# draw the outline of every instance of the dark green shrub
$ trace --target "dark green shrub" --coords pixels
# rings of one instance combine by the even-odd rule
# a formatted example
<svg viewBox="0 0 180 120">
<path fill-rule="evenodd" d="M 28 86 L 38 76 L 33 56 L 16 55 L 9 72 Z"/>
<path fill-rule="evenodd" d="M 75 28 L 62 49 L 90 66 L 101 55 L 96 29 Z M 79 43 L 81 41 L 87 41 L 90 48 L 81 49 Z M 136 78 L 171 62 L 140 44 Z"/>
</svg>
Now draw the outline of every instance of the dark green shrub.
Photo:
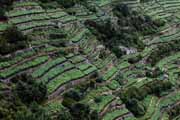
<svg viewBox="0 0 180 120">
<path fill-rule="evenodd" d="M 58 115 L 57 120 L 73 120 L 73 119 L 69 111 L 70 110 L 65 109 L 61 111 L 60 111 Z"/>
<path fill-rule="evenodd" d="M 27 46 L 28 37 L 24 35 L 19 31 L 18 31 L 16 27 L 11 27 L 7 28 L 0 37 L 0 54 L 4 55 L 7 54 L 14 52 L 17 50 L 26 48 Z"/>
<path fill-rule="evenodd" d="M 79 101 L 82 97 L 78 91 L 72 90 L 64 94 L 64 98 L 70 98 L 76 101 Z"/>
<path fill-rule="evenodd" d="M 22 75 L 14 77 L 13 79 L 15 79 L 12 81 L 17 81 L 17 84 L 15 90 L 17 94 L 23 103 L 28 104 L 32 103 L 33 102 L 39 102 L 37 103 L 43 102 L 46 98 L 47 92 L 47 88 L 45 84 L 41 82 L 38 82 L 35 80 L 30 76 L 25 74 L 22 74 Z"/>
<path fill-rule="evenodd" d="M 72 7 L 76 4 L 76 0 L 67 0 L 69 1 L 65 0 L 56 0 L 59 5 L 60 3 L 63 7 L 67 8 Z"/>
<path fill-rule="evenodd" d="M 126 106 L 134 115 L 138 117 L 139 116 L 143 116 L 145 114 L 146 110 L 146 109 L 143 104 L 136 99 L 132 98 L 134 99 L 129 99 L 126 105 Z"/>
<path fill-rule="evenodd" d="M 80 103 L 76 103 L 78 104 L 75 104 L 71 107 L 70 112 L 74 119 L 75 120 L 98 120 L 99 118 L 98 119 L 98 115 L 97 111 L 91 111 L 90 107 L 87 105 Z"/>
<path fill-rule="evenodd" d="M 125 103 L 127 108 L 136 116 L 139 117 L 139 116 L 143 116 L 145 112 L 146 108 L 144 106 L 141 102 L 145 98 L 148 96 L 146 95 L 153 94 L 157 96 L 161 96 L 160 95 L 162 92 L 170 90 L 172 87 L 172 83 L 168 81 L 161 81 L 157 80 L 155 81 L 154 81 L 145 85 L 142 87 L 141 88 L 131 87 L 128 89 L 124 91 L 121 91 L 120 96 L 121 100 Z"/>
<path fill-rule="evenodd" d="M 71 108 L 72 105 L 78 102 L 76 101 L 71 98 L 66 97 L 66 98 L 63 99 L 62 104 L 64 106 L 68 108 Z"/>
<path fill-rule="evenodd" d="M 25 110 L 17 112 L 15 120 L 51 120 L 49 115 L 48 114 L 48 113 L 44 108 L 40 106 L 35 102 L 34 102 L 29 106 L 29 110 Z"/>
<path fill-rule="evenodd" d="M 95 103 L 100 103 L 102 101 L 100 97 L 96 97 L 94 100 Z"/>
</svg>

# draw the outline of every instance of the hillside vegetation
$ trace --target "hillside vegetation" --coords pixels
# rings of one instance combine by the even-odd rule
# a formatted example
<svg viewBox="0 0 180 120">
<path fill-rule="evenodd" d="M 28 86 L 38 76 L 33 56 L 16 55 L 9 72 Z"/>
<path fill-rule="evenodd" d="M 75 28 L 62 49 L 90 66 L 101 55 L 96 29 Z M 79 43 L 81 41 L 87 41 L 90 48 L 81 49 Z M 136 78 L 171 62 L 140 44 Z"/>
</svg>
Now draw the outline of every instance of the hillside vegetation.
<svg viewBox="0 0 180 120">
<path fill-rule="evenodd" d="M 179 120 L 180 118 L 180 17 L 180 0 L 0 0 L 0 120 Z"/>
</svg>

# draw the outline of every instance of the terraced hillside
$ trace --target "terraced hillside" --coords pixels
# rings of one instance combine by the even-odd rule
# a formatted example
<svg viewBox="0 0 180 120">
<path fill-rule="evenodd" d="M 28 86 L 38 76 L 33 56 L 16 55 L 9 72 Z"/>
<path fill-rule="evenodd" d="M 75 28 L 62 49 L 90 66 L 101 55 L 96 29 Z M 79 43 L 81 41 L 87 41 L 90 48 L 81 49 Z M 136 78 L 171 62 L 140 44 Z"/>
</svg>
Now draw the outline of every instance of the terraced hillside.
<svg viewBox="0 0 180 120">
<path fill-rule="evenodd" d="M 0 0 L 1 9 L 4 11 L 0 17 L 0 120 L 100 120 L 180 120 L 180 20 L 180 0 L 73 0 L 11 0 L 12 4 L 7 4 Z"/>
</svg>

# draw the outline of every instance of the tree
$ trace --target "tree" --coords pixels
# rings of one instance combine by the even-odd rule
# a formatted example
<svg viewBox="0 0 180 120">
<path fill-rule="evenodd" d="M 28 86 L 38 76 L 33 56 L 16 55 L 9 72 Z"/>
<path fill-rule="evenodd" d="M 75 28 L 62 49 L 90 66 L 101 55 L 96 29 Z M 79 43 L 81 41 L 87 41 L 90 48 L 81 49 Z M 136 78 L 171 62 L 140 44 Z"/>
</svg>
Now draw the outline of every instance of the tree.
<svg viewBox="0 0 180 120">
<path fill-rule="evenodd" d="M 47 111 L 44 111 L 46 110 L 35 102 L 33 102 L 30 106 L 28 110 L 21 111 L 17 112 L 17 114 L 15 120 L 51 120 L 49 114 L 48 116 Z"/>
<path fill-rule="evenodd" d="M 115 11 L 116 10 L 122 13 L 122 15 L 126 17 L 130 15 L 130 10 L 127 4 L 119 4 L 115 7 Z"/>
<path fill-rule="evenodd" d="M 87 105 L 81 103 L 77 103 L 73 105 L 72 106 L 70 110 L 71 115 L 73 116 L 74 120 L 91 120 L 89 114 L 90 116 L 90 107 Z"/>
<path fill-rule="evenodd" d="M 58 120 L 73 120 L 73 119 L 70 113 L 67 109 L 63 109 L 63 110 L 59 112 L 57 119 Z"/>
<path fill-rule="evenodd" d="M 18 30 L 17 29 L 17 28 L 13 26 L 8 28 L 2 33 L 2 35 L 0 37 L 0 54 L 4 55 L 15 51 L 27 47 L 27 45 L 28 37 L 24 35 Z"/>
<path fill-rule="evenodd" d="M 119 46 L 116 46 L 112 48 L 112 52 L 119 58 L 123 55 L 127 54 L 126 53 L 122 51 L 122 50 L 117 47 Z"/>
<path fill-rule="evenodd" d="M 9 92 L 3 92 L 3 89 L 2 91 L 0 86 L 0 118 L 2 120 L 49 120 L 49 115 L 48 117 L 47 113 L 38 103 L 34 102 L 33 102 L 29 104 L 28 105 L 23 103 L 19 97 L 14 89 L 9 89 L 9 87 L 11 87 L 11 83 L 10 85 L 4 85 L 2 82 L 2 84 L 7 90 L 7 91 L 9 90 Z M 23 91 L 21 92 L 25 92 L 27 91 Z M 17 84 L 12 84 L 15 85 Z"/>
<path fill-rule="evenodd" d="M 58 4 L 59 4 L 66 8 L 72 7 L 76 4 L 76 0 L 67 0 L 69 1 L 65 0 L 56 0 Z"/>
<path fill-rule="evenodd" d="M 8 28 L 3 32 L 3 37 L 8 40 L 9 43 L 17 43 L 18 41 L 22 41 L 27 40 L 27 36 L 25 36 L 21 33 L 23 32 L 21 32 L 16 28 L 18 27 L 13 26 Z"/>
<path fill-rule="evenodd" d="M 6 17 L 5 16 L 5 10 L 2 8 L 0 8 L 0 22 L 2 20 L 6 20 L 8 18 Z"/>
<path fill-rule="evenodd" d="M 133 112 L 135 116 L 143 116 L 145 114 L 146 110 L 143 104 L 136 99 L 132 98 L 134 99 L 129 99 L 127 104 L 126 104 L 128 109 L 132 112 Z"/>
<path fill-rule="evenodd" d="M 76 101 L 71 98 L 66 97 L 66 98 L 63 99 L 62 104 L 64 106 L 68 108 L 71 108 L 72 105 L 78 102 Z"/>
<path fill-rule="evenodd" d="M 12 4 L 14 0 L 0 0 L 0 5 L 2 5 L 7 6 Z"/>
<path fill-rule="evenodd" d="M 13 94 L 9 94 L 9 95 L 2 92 L 0 92 L 0 119 L 3 120 L 13 120 L 16 116 L 16 112 L 18 111 L 22 111 L 27 110 L 26 106 L 23 105 L 17 96 Z"/>
<path fill-rule="evenodd" d="M 70 98 L 76 101 L 79 101 L 82 97 L 79 92 L 75 90 L 72 90 L 64 94 L 64 98 Z"/>
<path fill-rule="evenodd" d="M 99 116 L 97 111 L 95 110 L 91 112 L 90 116 L 91 120 L 99 120 Z"/>
<path fill-rule="evenodd" d="M 14 78 L 13 77 L 13 81 L 17 81 L 17 84 L 15 90 L 17 94 L 22 101 L 23 102 L 27 104 L 29 104 L 35 101 L 36 102 L 40 103 L 41 102 L 45 100 L 46 98 L 47 92 L 47 88 L 45 84 L 44 83 L 35 81 L 32 77 L 26 74 L 21 74 L 23 75 L 17 76 Z"/>
</svg>

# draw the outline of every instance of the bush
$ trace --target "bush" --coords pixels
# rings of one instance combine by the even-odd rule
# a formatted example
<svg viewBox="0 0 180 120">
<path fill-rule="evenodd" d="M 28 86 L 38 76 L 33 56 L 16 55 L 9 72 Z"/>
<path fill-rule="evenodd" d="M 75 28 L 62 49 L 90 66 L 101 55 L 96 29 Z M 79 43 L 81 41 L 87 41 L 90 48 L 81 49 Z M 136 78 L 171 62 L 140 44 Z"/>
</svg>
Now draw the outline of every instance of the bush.
<svg viewBox="0 0 180 120">
<path fill-rule="evenodd" d="M 25 105 L 21 100 L 14 89 L 8 88 L 12 86 L 2 83 L 0 86 L 3 85 L 3 88 L 0 87 L 0 119 L 3 120 L 50 120 L 47 118 L 49 118 L 46 111 L 38 104 L 36 102 L 30 103 L 32 104 Z M 5 86 L 6 90 L 9 92 L 3 92 L 3 90 Z M 25 92 L 27 91 L 23 91 L 21 92 Z"/>
<path fill-rule="evenodd" d="M 126 54 L 124 50 L 124 52 L 120 49 L 117 47 L 113 47 L 112 50 L 113 53 L 119 58 L 124 55 Z"/>
<path fill-rule="evenodd" d="M 0 0 L 0 5 L 5 6 L 12 5 L 12 4 L 14 0 Z"/>
<path fill-rule="evenodd" d="M 41 1 L 43 3 L 56 2 L 60 5 L 61 5 L 65 8 L 69 8 L 74 6 L 75 4 L 79 4 L 86 1 L 87 0 L 67 0 L 69 1 L 65 0 L 38 0 Z"/>
<path fill-rule="evenodd" d="M 102 83 L 104 80 L 102 76 L 99 76 L 96 80 L 97 83 Z"/>
<path fill-rule="evenodd" d="M 139 56 L 132 57 L 128 59 L 128 62 L 132 64 L 136 63 L 143 58 L 142 57 L 141 55 L 137 55 Z"/>
<path fill-rule="evenodd" d="M 17 112 L 15 120 L 51 120 L 49 115 L 48 114 L 46 110 L 45 112 L 45 109 L 40 106 L 35 102 L 34 102 L 30 105 L 29 110 L 26 110 Z"/>
<path fill-rule="evenodd" d="M 64 98 L 62 102 L 62 105 L 68 108 L 71 108 L 72 105 L 78 102 L 76 101 L 71 98 L 67 98 L 69 97 L 65 98 Z"/>
<path fill-rule="evenodd" d="M 116 5 L 113 11 L 114 11 L 114 15 L 116 15 L 119 19 L 120 22 L 119 22 L 122 26 L 126 26 L 130 27 L 127 29 L 134 29 L 133 32 L 136 31 L 144 35 L 148 35 L 153 33 L 157 33 L 156 32 L 159 26 L 160 27 L 165 25 L 165 21 L 161 20 L 154 20 L 149 16 L 145 14 L 141 14 L 138 12 L 130 9 L 127 5 L 123 4 L 119 4 L 117 5 Z"/>
<path fill-rule="evenodd" d="M 101 97 L 96 97 L 94 100 L 95 103 L 100 103 L 102 101 Z"/>
<path fill-rule="evenodd" d="M 156 78 L 164 73 L 158 68 L 153 69 L 155 70 L 147 70 L 146 72 L 146 76 L 152 78 Z"/>
<path fill-rule="evenodd" d="M 158 80 L 147 84 L 140 88 L 132 87 L 131 87 L 127 90 L 123 91 L 120 93 L 120 97 L 122 100 L 126 105 L 129 110 L 136 116 L 140 116 L 144 115 L 146 109 L 142 103 L 140 102 L 143 100 L 148 96 L 146 95 L 153 94 L 159 96 L 160 96 L 160 94 L 164 91 L 166 91 L 172 88 L 172 86 L 171 82 L 167 81 L 158 81 Z"/>
<path fill-rule="evenodd" d="M 82 97 L 79 92 L 75 91 L 76 90 L 72 90 L 64 94 L 64 98 L 68 98 L 67 97 L 72 99 L 76 101 L 79 101 Z"/>
<path fill-rule="evenodd" d="M 21 74 L 23 75 L 17 76 L 15 77 L 13 81 L 17 81 L 17 84 L 15 90 L 17 94 L 23 103 L 28 104 L 33 103 L 31 102 L 35 102 L 40 103 L 46 99 L 47 92 L 47 88 L 45 84 L 41 82 L 38 82 L 31 77 L 31 76 L 25 74 Z"/>
<path fill-rule="evenodd" d="M 76 4 L 76 0 L 67 0 L 69 1 L 65 0 L 56 0 L 59 5 L 60 3 L 63 7 L 67 8 L 72 7 Z"/>
<path fill-rule="evenodd" d="M 3 20 L 7 20 L 7 17 L 5 17 L 5 10 L 2 8 L 0 8 L 0 21 Z"/>
<path fill-rule="evenodd" d="M 73 119 L 70 113 L 67 109 L 63 109 L 65 110 L 60 111 L 57 118 L 59 120 L 73 120 Z"/>
<path fill-rule="evenodd" d="M 7 17 L 5 15 L 5 11 L 10 9 L 12 4 L 14 0 L 0 0 L 0 21 L 6 21 L 7 19 Z"/>
<path fill-rule="evenodd" d="M 98 39 L 100 41 L 108 48 L 119 58 L 123 55 L 126 54 L 124 50 L 123 52 L 119 47 L 119 46 L 132 47 L 137 48 L 138 51 L 142 50 L 145 46 L 141 39 L 140 41 L 136 28 L 136 27 L 128 23 L 133 23 L 133 18 L 134 19 L 133 17 L 132 20 L 127 17 L 119 17 L 117 23 L 113 23 L 114 21 L 109 20 L 111 19 L 100 20 L 98 21 L 88 20 L 84 23 Z M 137 22 L 135 21 L 134 21 L 135 24 Z M 127 14 L 129 13 L 125 13 L 123 14 Z M 127 8 L 122 8 L 125 9 Z M 114 24 L 116 25 L 113 25 Z"/>
<path fill-rule="evenodd" d="M 98 115 L 97 111 L 91 111 L 90 107 L 87 105 L 80 103 L 76 103 L 78 104 L 75 104 L 71 107 L 70 112 L 73 117 L 74 120 L 98 120 L 99 118 L 98 119 Z"/>
<path fill-rule="evenodd" d="M 128 109 L 133 113 L 134 113 L 134 115 L 138 117 L 139 116 L 143 116 L 145 114 L 146 110 L 146 109 L 143 104 L 136 99 L 129 99 L 126 106 L 127 106 Z"/>
<path fill-rule="evenodd" d="M 10 52 L 15 52 L 17 50 L 26 48 L 27 46 L 28 37 L 24 35 L 19 31 L 18 31 L 16 27 L 11 27 L 7 28 L 0 37 L 0 54 L 4 55 L 7 54 L 12 53 Z"/>
<path fill-rule="evenodd" d="M 147 60 L 147 62 L 148 62 L 153 66 L 160 60 L 167 56 L 168 56 L 174 53 L 174 52 L 178 52 L 180 49 L 180 41 L 178 40 L 174 40 L 174 41 L 167 43 L 161 44 L 156 47 L 157 48 L 153 50 L 149 56 Z"/>
<path fill-rule="evenodd" d="M 19 41 L 23 41 L 27 39 L 27 36 L 24 36 L 19 30 L 18 31 L 16 27 L 12 26 L 13 27 L 6 28 L 8 29 L 3 32 L 3 37 L 8 40 L 9 43 L 17 43 Z"/>
<path fill-rule="evenodd" d="M 0 119 L 3 120 L 13 120 L 15 118 L 16 114 L 16 112 L 22 110 L 26 110 L 26 108 L 21 102 L 18 98 L 18 97 L 13 94 L 9 94 L 9 95 L 2 92 L 2 91 L 1 89 L 0 96 L 0 104 L 1 102 L 0 107 Z"/>
</svg>

